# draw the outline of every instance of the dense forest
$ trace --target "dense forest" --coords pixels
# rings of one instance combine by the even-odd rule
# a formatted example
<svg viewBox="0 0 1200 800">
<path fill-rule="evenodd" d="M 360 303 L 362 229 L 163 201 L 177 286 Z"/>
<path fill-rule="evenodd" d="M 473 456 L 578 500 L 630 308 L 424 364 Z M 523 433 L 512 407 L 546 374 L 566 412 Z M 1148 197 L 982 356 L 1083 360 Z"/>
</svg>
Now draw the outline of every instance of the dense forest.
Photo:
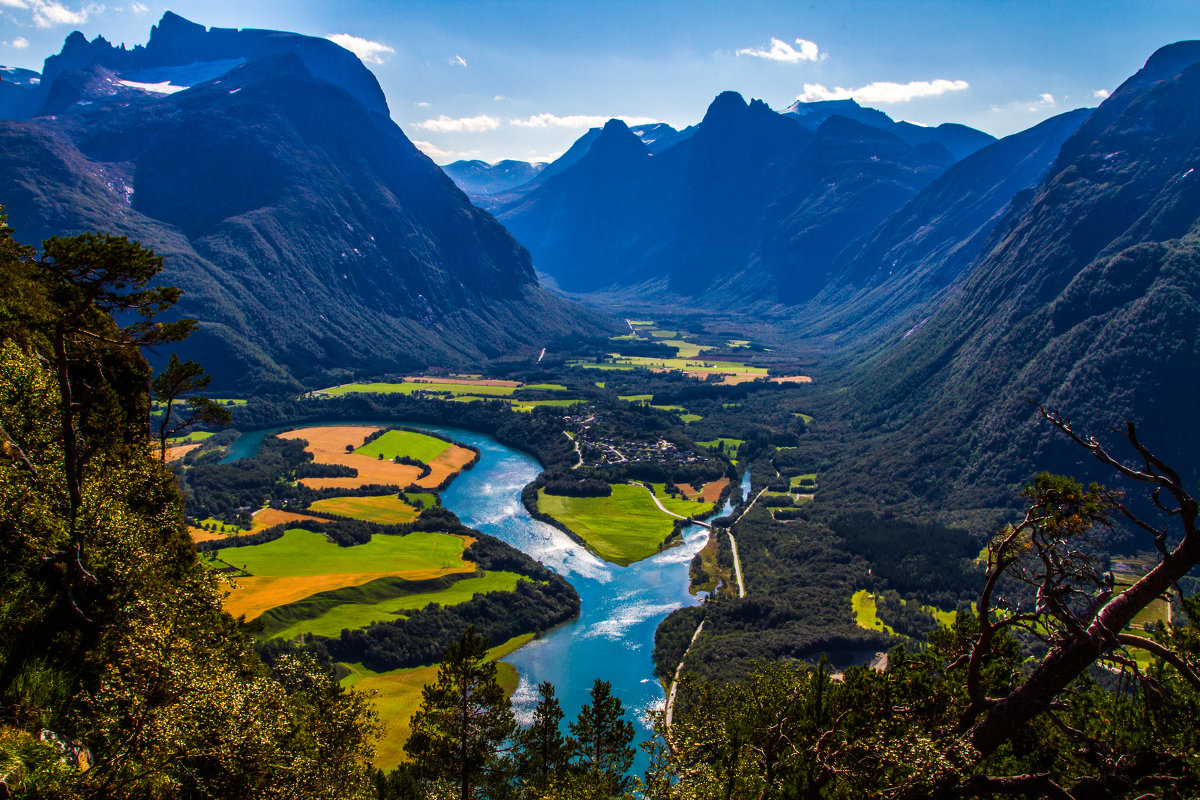
<svg viewBox="0 0 1200 800">
<path fill-rule="evenodd" d="M 257 657 L 245 630 L 222 612 L 216 577 L 200 564 L 184 528 L 181 499 L 173 475 L 151 451 L 148 422 L 150 370 L 139 348 L 187 335 L 190 321 L 160 322 L 155 317 L 178 297 L 171 288 L 147 288 L 162 260 L 123 239 L 92 235 L 48 240 L 39 254 L 17 245 L 0 215 L 0 561 L 5 566 L 0 577 L 0 759 L 5 793 L 44 798 L 227 797 L 367 797 L 372 791 L 368 766 L 377 727 L 365 698 L 343 690 L 316 660 L 303 654 L 287 655 L 268 667 Z"/>
</svg>

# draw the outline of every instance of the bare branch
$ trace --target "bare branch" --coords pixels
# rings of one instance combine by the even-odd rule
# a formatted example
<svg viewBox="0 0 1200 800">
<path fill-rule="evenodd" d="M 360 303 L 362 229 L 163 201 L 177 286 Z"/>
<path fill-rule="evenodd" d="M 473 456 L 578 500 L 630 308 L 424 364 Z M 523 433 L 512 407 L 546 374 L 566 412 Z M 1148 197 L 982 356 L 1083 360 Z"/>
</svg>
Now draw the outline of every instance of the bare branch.
<svg viewBox="0 0 1200 800">
<path fill-rule="evenodd" d="M 1176 652 L 1154 640 L 1142 638 L 1132 634 L 1120 633 L 1116 637 L 1119 642 L 1125 646 L 1142 648 L 1172 665 L 1193 688 L 1200 691 L 1200 677 L 1192 669 Z"/>
</svg>

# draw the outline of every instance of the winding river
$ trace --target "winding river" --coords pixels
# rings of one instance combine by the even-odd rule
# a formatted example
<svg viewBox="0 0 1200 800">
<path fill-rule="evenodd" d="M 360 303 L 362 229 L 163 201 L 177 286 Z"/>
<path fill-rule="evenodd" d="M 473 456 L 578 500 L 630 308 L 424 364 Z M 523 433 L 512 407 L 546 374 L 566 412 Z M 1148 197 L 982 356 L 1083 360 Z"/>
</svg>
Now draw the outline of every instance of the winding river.
<svg viewBox="0 0 1200 800">
<path fill-rule="evenodd" d="M 531 456 L 502 445 L 490 436 L 459 429 L 421 425 L 411 425 L 479 448 L 482 457 L 473 469 L 463 472 L 442 495 L 443 505 L 460 517 L 463 523 L 500 539 L 532 556 L 568 579 L 582 598 L 581 615 L 504 658 L 520 671 L 520 684 L 512 699 L 519 720 L 527 722 L 537 701 L 536 685 L 544 680 L 553 683 L 567 719 L 574 719 L 597 678 L 609 681 L 634 721 L 638 742 L 650 737 L 648 711 L 664 704 L 664 692 L 653 671 L 652 655 L 655 630 L 663 618 L 674 609 L 699 603 L 688 591 L 690 559 L 707 543 L 708 530 L 693 524 L 683 532 L 683 544 L 624 568 L 601 560 L 555 528 L 530 517 L 520 502 L 520 490 L 540 473 L 541 465 Z M 286 426 L 245 434 L 230 449 L 225 461 L 253 455 L 264 435 L 298 427 Z M 648 758 L 639 748 L 633 769 L 638 775 L 648 766 Z M 398 424 L 394 422 L 355 422 L 346 424 Z"/>
</svg>

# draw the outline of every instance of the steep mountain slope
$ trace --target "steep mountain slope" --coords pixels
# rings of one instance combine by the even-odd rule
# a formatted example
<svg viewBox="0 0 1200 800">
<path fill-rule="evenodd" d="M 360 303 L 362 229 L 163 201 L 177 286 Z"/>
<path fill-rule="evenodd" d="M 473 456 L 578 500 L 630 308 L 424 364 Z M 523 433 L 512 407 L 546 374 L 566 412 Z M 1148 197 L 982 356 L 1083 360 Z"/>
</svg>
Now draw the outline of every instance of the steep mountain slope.
<svg viewBox="0 0 1200 800">
<path fill-rule="evenodd" d="M 429 363 L 457 364 L 504 354 L 534 352 L 555 336 L 590 324 L 590 317 L 539 289 L 526 251 L 491 216 L 479 210 L 385 117 L 372 111 L 346 89 L 315 77 L 299 56 L 290 53 L 248 61 L 214 80 L 168 95 L 136 91 L 99 64 L 60 74 L 47 98 L 61 97 L 62 114 L 0 124 L 0 197 L 20 238 L 33 243 L 54 234 L 94 229 L 130 235 L 167 258 L 162 280 L 186 290 L 179 311 L 202 320 L 201 332 L 188 343 L 223 384 L 244 387 L 326 381 L 360 371 L 402 370 Z"/>
<path fill-rule="evenodd" d="M 873 412 L 864 423 L 888 427 L 882 452 L 890 454 L 879 467 L 933 487 L 942 480 L 945 490 L 1001 488 L 1027 476 L 1031 462 L 1077 472 L 1088 468 L 1033 422 L 1028 398 L 1053 406 L 1096 431 L 1128 419 L 1139 423 L 1142 437 L 1168 461 L 1195 470 L 1200 446 L 1200 415 L 1194 399 L 1200 389 L 1200 172 L 1200 106 L 1200 42 L 1184 42 L 1161 49 L 1068 139 L 1052 169 L 1027 202 L 1013 205 L 963 283 L 917 331 L 889 343 L 861 375 L 857 391 Z"/>
<path fill-rule="evenodd" d="M 1079 109 L 1056 117 L 987 146 L 952 166 L 873 231 L 840 253 L 834 264 L 834 278 L 820 295 L 802 310 L 806 330 L 820 334 L 836 334 L 847 347 L 874 339 L 892 323 L 906 331 L 928 315 L 927 303 L 960 278 L 978 255 L 1010 204 L 1028 202 L 1028 196 L 1016 197 L 1037 185 L 1053 164 L 1063 144 L 1091 114 L 1091 109 Z"/>
<path fill-rule="evenodd" d="M 819 290 L 830 275 L 832 259 L 844 246 L 870 231 L 952 163 L 954 158 L 937 143 L 912 147 L 889 132 L 839 116 L 828 116 L 815 131 L 731 91 L 718 96 L 690 135 L 657 154 L 633 145 L 633 135 L 625 133 L 626 147 L 616 148 L 620 128 L 609 126 L 574 163 L 553 173 L 553 164 L 526 191 L 499 210 L 499 217 L 532 252 L 536 266 L 566 290 L 583 292 L 637 286 L 642 296 L 687 297 L 689 302 L 714 305 L 743 305 L 747 302 L 800 302 Z"/>
<path fill-rule="evenodd" d="M 890 133 L 837 115 L 823 122 L 804 154 L 783 176 L 785 188 L 766 214 L 765 237 L 757 252 L 751 276 L 768 278 L 776 296 L 784 303 L 795 304 L 810 298 L 829 282 L 835 257 L 850 243 L 868 233 L 951 165 L 954 158 L 936 142 L 912 147 Z"/>
</svg>

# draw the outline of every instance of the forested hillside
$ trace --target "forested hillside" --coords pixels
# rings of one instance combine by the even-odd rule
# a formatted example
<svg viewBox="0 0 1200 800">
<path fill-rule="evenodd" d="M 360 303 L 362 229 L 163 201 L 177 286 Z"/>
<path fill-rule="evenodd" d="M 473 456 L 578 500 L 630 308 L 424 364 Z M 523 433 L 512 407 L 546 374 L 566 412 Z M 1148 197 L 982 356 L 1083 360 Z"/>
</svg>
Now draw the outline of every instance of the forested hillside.
<svg viewBox="0 0 1200 800">
<path fill-rule="evenodd" d="M 1161 49 L 1067 140 L 1046 179 L 1010 209 L 960 283 L 909 332 L 896 331 L 856 373 L 860 429 L 875 438 L 886 470 L 903 472 L 931 490 L 931 500 L 982 503 L 1017 484 L 1032 462 L 1070 473 L 1089 468 L 1075 454 L 1043 436 L 1034 425 L 1034 400 L 1076 418 L 1111 426 L 1136 421 L 1146 442 L 1190 472 L 1195 470 L 1200 424 L 1192 398 L 1200 387 L 1200 262 L 1200 184 L 1192 167 L 1200 157 L 1195 98 L 1200 91 L 1200 46 L 1188 41 Z"/>
<path fill-rule="evenodd" d="M 199 563 L 184 527 L 180 497 L 170 470 L 152 452 L 148 436 L 150 370 L 139 347 L 180 338 L 191 326 L 154 319 L 177 295 L 170 289 L 146 289 L 162 261 L 121 239 L 92 236 L 50 241 L 42 258 L 18 246 L 0 215 L 0 552 L 4 568 L 0 578 L 0 777 L 6 793 L 38 798 L 235 797 L 297 796 L 335 798 L 368 796 L 374 721 L 363 698 L 340 689 L 325 666 L 301 651 L 284 655 L 270 669 L 260 661 L 242 628 L 221 611 L 221 584 Z M 135 320 L 115 321 L 113 314 L 132 314 Z"/>
</svg>

